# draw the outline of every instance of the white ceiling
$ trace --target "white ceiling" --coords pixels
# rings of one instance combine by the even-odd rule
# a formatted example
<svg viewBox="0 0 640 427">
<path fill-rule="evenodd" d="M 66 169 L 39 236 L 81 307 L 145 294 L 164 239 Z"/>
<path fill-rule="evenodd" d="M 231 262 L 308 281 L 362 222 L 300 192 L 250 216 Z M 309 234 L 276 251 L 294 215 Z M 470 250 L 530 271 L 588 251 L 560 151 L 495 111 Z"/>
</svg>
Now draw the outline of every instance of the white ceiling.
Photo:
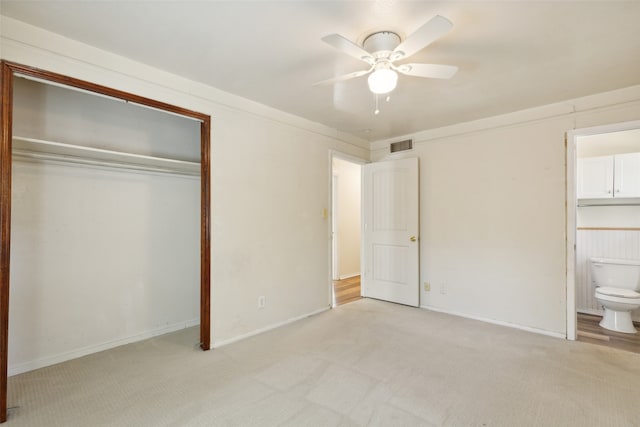
<svg viewBox="0 0 640 427">
<path fill-rule="evenodd" d="M 468 1 L 464 2 L 379 0 L 375 1 L 183 1 L 2 1 L 0 5 L 2 14 L 101 48 L 370 140 L 382 139 L 634 85 L 640 84 L 640 1 Z M 442 38 L 405 61 L 449 64 L 459 66 L 459 73 L 450 80 L 422 79 L 402 75 L 390 102 L 382 105 L 380 115 L 373 115 L 374 100 L 363 77 L 327 87 L 311 87 L 314 82 L 352 71 L 367 69 L 366 65 L 323 43 L 320 37 L 337 32 L 354 41 L 360 41 L 369 33 L 382 30 L 394 30 L 404 38 L 437 13 L 454 22 L 454 28 Z"/>
</svg>

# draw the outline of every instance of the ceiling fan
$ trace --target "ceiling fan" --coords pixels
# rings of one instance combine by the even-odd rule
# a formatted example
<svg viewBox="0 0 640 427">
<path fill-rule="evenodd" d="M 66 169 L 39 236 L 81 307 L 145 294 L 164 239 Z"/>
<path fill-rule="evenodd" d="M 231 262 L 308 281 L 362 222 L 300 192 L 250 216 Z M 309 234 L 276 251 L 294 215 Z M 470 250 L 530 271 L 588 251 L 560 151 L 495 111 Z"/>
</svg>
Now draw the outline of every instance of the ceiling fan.
<svg viewBox="0 0 640 427">
<path fill-rule="evenodd" d="M 329 85 L 369 74 L 368 81 L 369 89 L 375 94 L 385 94 L 390 92 L 396 87 L 398 76 L 397 72 L 406 75 L 427 78 L 450 79 L 457 71 L 459 67 L 448 65 L 413 63 L 395 65 L 394 62 L 411 56 L 447 33 L 454 26 L 449 20 L 439 15 L 436 15 L 403 41 L 397 33 L 390 31 L 381 31 L 371 34 L 365 38 L 362 47 L 352 42 L 339 34 L 334 34 L 323 37 L 323 41 L 346 54 L 369 64 L 370 68 L 366 70 L 358 71 L 321 81 L 313 84 L 315 86 Z"/>
</svg>

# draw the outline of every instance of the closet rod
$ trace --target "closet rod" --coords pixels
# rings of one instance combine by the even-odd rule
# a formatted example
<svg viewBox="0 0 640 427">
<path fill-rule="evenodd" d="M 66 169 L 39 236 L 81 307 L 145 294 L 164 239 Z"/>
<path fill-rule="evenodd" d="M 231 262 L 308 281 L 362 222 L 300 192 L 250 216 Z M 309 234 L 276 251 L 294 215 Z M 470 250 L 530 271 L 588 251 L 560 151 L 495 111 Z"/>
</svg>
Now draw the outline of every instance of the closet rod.
<svg viewBox="0 0 640 427">
<path fill-rule="evenodd" d="M 199 177 L 201 173 L 182 171 L 166 168 L 159 168 L 132 164 L 113 162 L 99 161 L 70 156 L 54 155 L 43 153 L 37 153 L 19 150 L 13 153 L 14 157 L 26 160 L 37 160 L 50 161 L 60 163 L 67 163 L 97 167 L 119 169 L 123 169 L 133 171 L 149 172 L 176 175 Z"/>
</svg>

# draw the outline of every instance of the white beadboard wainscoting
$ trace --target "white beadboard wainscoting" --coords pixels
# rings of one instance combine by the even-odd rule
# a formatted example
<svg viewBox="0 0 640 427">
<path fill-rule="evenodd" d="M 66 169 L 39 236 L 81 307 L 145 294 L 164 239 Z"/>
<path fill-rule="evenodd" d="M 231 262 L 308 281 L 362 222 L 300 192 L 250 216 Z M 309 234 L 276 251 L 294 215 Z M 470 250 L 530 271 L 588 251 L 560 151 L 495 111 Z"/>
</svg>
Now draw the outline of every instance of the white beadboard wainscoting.
<svg viewBox="0 0 640 427">
<path fill-rule="evenodd" d="M 602 309 L 598 305 L 594 295 L 595 290 L 592 282 L 589 261 L 592 257 L 626 259 L 640 259 L 640 229 L 614 229 L 598 228 L 594 229 L 584 228 L 578 228 L 576 234 L 576 306 L 578 312 L 592 314 L 602 314 Z M 640 322 L 640 309 L 633 312 L 633 319 Z"/>
</svg>

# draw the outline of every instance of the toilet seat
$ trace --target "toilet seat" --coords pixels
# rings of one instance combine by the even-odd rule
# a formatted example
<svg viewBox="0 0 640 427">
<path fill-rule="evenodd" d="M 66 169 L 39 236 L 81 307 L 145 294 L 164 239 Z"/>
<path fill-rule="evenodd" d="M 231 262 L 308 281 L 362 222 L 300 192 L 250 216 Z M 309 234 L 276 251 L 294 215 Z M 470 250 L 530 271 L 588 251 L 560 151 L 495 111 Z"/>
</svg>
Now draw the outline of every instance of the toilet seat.
<svg viewBox="0 0 640 427">
<path fill-rule="evenodd" d="M 618 288 L 612 287 L 598 287 L 595 291 L 595 296 L 603 301 L 607 301 L 626 304 L 640 304 L 640 293 L 627 289 Z"/>
</svg>

